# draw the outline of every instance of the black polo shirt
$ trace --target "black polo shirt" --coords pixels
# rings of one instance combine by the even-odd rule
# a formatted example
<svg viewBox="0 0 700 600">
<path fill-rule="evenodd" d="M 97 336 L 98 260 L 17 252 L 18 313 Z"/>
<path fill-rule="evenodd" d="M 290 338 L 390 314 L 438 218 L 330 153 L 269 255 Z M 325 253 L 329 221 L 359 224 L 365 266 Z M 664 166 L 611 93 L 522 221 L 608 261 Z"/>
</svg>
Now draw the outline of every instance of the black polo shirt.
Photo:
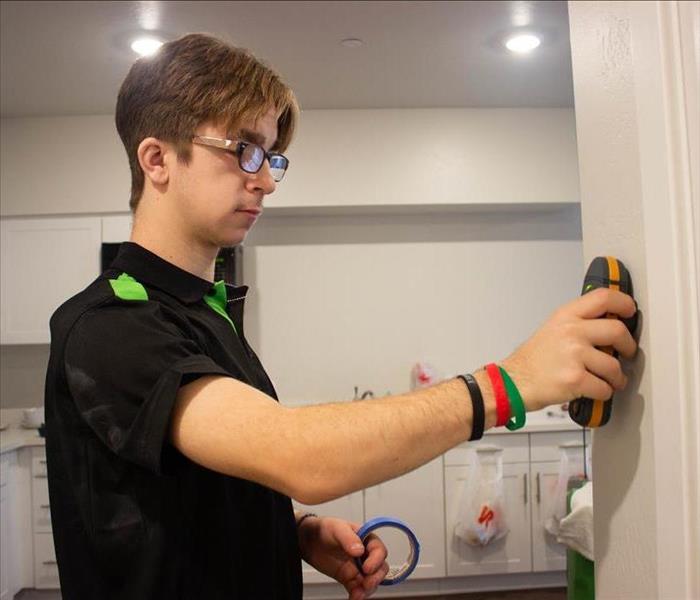
<svg viewBox="0 0 700 600">
<path fill-rule="evenodd" d="M 277 398 L 272 383 L 243 334 L 243 308 L 247 287 L 214 285 L 181 269 L 136 244 L 126 242 L 109 269 L 55 312 L 51 320 L 51 349 L 46 384 L 47 461 L 53 532 L 64 600 L 108 600 L 185 599 L 189 600 L 302 598 L 301 566 L 291 499 L 258 484 L 213 472 L 187 459 L 168 442 L 169 421 L 179 387 L 205 374 L 231 376 Z"/>
</svg>

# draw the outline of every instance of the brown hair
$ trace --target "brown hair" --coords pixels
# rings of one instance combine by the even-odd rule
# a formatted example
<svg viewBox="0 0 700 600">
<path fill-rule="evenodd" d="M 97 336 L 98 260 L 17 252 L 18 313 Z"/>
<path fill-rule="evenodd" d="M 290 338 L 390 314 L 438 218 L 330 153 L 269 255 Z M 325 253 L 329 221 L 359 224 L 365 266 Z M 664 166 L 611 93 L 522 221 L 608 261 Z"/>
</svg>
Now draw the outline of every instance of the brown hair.
<svg viewBox="0 0 700 600">
<path fill-rule="evenodd" d="M 236 47 L 205 34 L 190 34 L 164 44 L 154 56 L 139 59 L 132 66 L 119 91 L 116 108 L 116 127 L 127 152 L 132 178 L 130 208 L 135 211 L 144 189 L 144 174 L 138 161 L 137 150 L 141 141 L 150 136 L 175 145 L 178 159 L 187 164 L 191 157 L 191 140 L 197 127 L 204 122 L 222 123 L 228 132 L 237 131 L 242 121 L 249 118 L 256 120 L 271 108 L 281 112 L 278 122 L 278 138 L 272 150 L 283 152 L 291 141 L 299 115 L 299 108 L 294 94 L 275 71 L 256 58 L 247 50 Z"/>
</svg>

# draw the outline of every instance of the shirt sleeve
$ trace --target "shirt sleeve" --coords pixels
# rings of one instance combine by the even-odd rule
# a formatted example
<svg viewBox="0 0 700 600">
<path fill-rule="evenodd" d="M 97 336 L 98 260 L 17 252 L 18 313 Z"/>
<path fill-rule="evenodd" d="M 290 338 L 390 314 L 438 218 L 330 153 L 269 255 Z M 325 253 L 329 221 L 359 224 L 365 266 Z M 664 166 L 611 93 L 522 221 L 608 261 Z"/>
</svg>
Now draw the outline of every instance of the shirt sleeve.
<svg viewBox="0 0 700 600">
<path fill-rule="evenodd" d="M 180 386 L 201 376 L 211 374 L 232 376 L 206 355 L 193 336 L 188 336 L 182 323 L 178 323 L 177 315 L 159 303 L 150 301 L 123 305 L 106 305 L 88 311 L 76 322 L 67 339 L 64 360 L 66 380 L 77 409 L 86 423 L 109 449 L 120 457 L 157 473 L 161 473 L 163 448 L 168 439 L 170 417 Z"/>
</svg>

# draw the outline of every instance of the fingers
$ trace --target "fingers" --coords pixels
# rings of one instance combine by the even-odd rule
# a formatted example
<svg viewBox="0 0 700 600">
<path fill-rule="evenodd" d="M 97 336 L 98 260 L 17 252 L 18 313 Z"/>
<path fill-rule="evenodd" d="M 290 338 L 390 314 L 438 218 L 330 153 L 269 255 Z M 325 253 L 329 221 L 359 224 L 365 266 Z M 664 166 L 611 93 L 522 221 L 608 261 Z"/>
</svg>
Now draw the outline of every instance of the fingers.
<svg viewBox="0 0 700 600">
<path fill-rule="evenodd" d="M 364 600 L 367 596 L 365 592 L 362 587 L 355 587 L 351 592 L 349 596 L 349 600 Z"/>
<path fill-rule="evenodd" d="M 371 533 L 365 540 L 365 544 L 367 556 L 363 563 L 363 573 L 368 575 L 373 573 L 383 565 L 388 555 L 387 549 L 380 538 Z"/>
<path fill-rule="evenodd" d="M 366 576 L 362 584 L 368 595 L 372 595 L 379 585 L 386 577 L 390 568 L 387 562 L 383 562 L 374 574 Z"/>
<path fill-rule="evenodd" d="M 609 318 L 611 319 L 595 319 L 584 321 L 583 325 L 586 337 L 593 346 L 603 347 L 612 346 L 625 358 L 633 358 L 637 350 L 637 345 L 634 339 L 625 325 L 617 319 Z"/>
<path fill-rule="evenodd" d="M 343 523 L 343 525 L 334 528 L 333 535 L 339 547 L 343 549 L 349 556 L 356 557 L 362 556 L 365 552 L 365 546 L 357 535 L 350 523 Z"/>
<path fill-rule="evenodd" d="M 587 319 L 596 319 L 605 316 L 608 312 L 625 318 L 633 317 L 637 309 L 634 301 L 631 296 L 622 292 L 606 288 L 599 288 L 581 296 L 566 306 L 565 310 L 570 310 L 577 316 Z"/>
<path fill-rule="evenodd" d="M 346 584 L 346 588 L 349 593 L 350 600 L 363 600 L 373 595 L 379 585 L 386 577 L 390 569 L 389 565 L 385 561 L 375 573 L 370 576 L 363 576 L 359 574 L 351 581 Z"/>
<path fill-rule="evenodd" d="M 370 575 L 366 575 L 358 574 L 346 584 L 346 588 L 349 593 L 350 600 L 363 600 L 370 597 L 376 590 L 380 584 L 386 577 L 390 569 L 388 563 L 383 562 L 377 570 Z"/>
<path fill-rule="evenodd" d="M 589 398 L 601 400 L 608 400 L 612 395 L 614 390 L 623 390 L 627 383 L 627 377 L 623 372 L 619 361 L 610 355 L 600 350 L 594 348 L 590 348 L 585 351 L 583 359 L 586 369 L 591 374 L 604 381 L 608 385 L 604 386 L 597 382 L 595 384 L 588 382 L 584 379 L 583 383 L 589 386 L 595 385 L 595 395 L 591 396 L 586 393 L 582 394 Z"/>
<path fill-rule="evenodd" d="M 613 390 L 611 386 L 601 379 L 590 373 L 585 372 L 577 386 L 578 394 L 580 397 L 584 397 L 595 400 L 607 401 L 610 400 L 613 394 Z"/>
<path fill-rule="evenodd" d="M 351 585 L 360 585 L 364 579 L 364 575 L 360 573 L 354 561 L 355 560 L 346 560 L 342 565 L 334 576 L 337 581 L 346 582 L 349 590 Z"/>
<path fill-rule="evenodd" d="M 362 566 L 362 570 L 365 577 L 363 584 L 363 588 L 367 591 L 368 596 L 374 592 L 378 586 L 385 578 L 389 570 L 389 566 L 386 560 L 388 553 L 387 549 L 381 539 L 373 534 L 370 534 L 365 540 L 367 552 L 367 557 Z"/>
<path fill-rule="evenodd" d="M 354 579 L 345 584 L 346 589 L 349 593 L 348 600 L 365 600 L 368 595 L 363 585 L 364 578 L 360 573 Z"/>
</svg>

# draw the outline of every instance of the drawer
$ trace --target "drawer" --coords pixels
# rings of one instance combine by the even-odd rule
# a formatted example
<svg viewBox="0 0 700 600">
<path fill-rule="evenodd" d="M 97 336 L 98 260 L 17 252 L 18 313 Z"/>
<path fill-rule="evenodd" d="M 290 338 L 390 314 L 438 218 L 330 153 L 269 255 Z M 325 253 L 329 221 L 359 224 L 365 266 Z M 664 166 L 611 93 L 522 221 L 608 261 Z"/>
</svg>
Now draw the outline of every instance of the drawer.
<svg viewBox="0 0 700 600">
<path fill-rule="evenodd" d="M 59 588 L 59 578 L 53 541 L 53 537 L 51 533 L 36 533 L 34 536 L 34 586 L 38 589 L 55 589 Z"/>
<path fill-rule="evenodd" d="M 44 478 L 47 476 L 46 457 L 44 456 L 33 456 L 32 461 L 32 476 L 35 477 Z"/>
<path fill-rule="evenodd" d="M 469 465 L 472 459 L 472 454 L 471 450 L 497 448 L 502 450 L 503 463 L 526 463 L 530 461 L 528 434 L 498 434 L 486 435 L 480 440 L 473 442 L 466 442 L 446 452 L 444 456 L 444 462 L 445 466 L 464 466 Z"/>
<path fill-rule="evenodd" d="M 51 522 L 51 517 L 49 503 L 49 495 L 47 479 L 33 479 L 32 484 L 32 516 L 33 530 L 35 533 L 40 532 L 46 532 L 50 533 L 52 531 Z"/>
<path fill-rule="evenodd" d="M 531 434 L 530 445 L 531 461 L 536 462 L 559 461 L 561 457 L 561 447 L 583 447 L 583 437 L 580 430 L 578 431 L 555 432 L 549 433 L 535 433 Z M 586 445 L 591 446 L 590 430 L 586 430 Z"/>
</svg>

